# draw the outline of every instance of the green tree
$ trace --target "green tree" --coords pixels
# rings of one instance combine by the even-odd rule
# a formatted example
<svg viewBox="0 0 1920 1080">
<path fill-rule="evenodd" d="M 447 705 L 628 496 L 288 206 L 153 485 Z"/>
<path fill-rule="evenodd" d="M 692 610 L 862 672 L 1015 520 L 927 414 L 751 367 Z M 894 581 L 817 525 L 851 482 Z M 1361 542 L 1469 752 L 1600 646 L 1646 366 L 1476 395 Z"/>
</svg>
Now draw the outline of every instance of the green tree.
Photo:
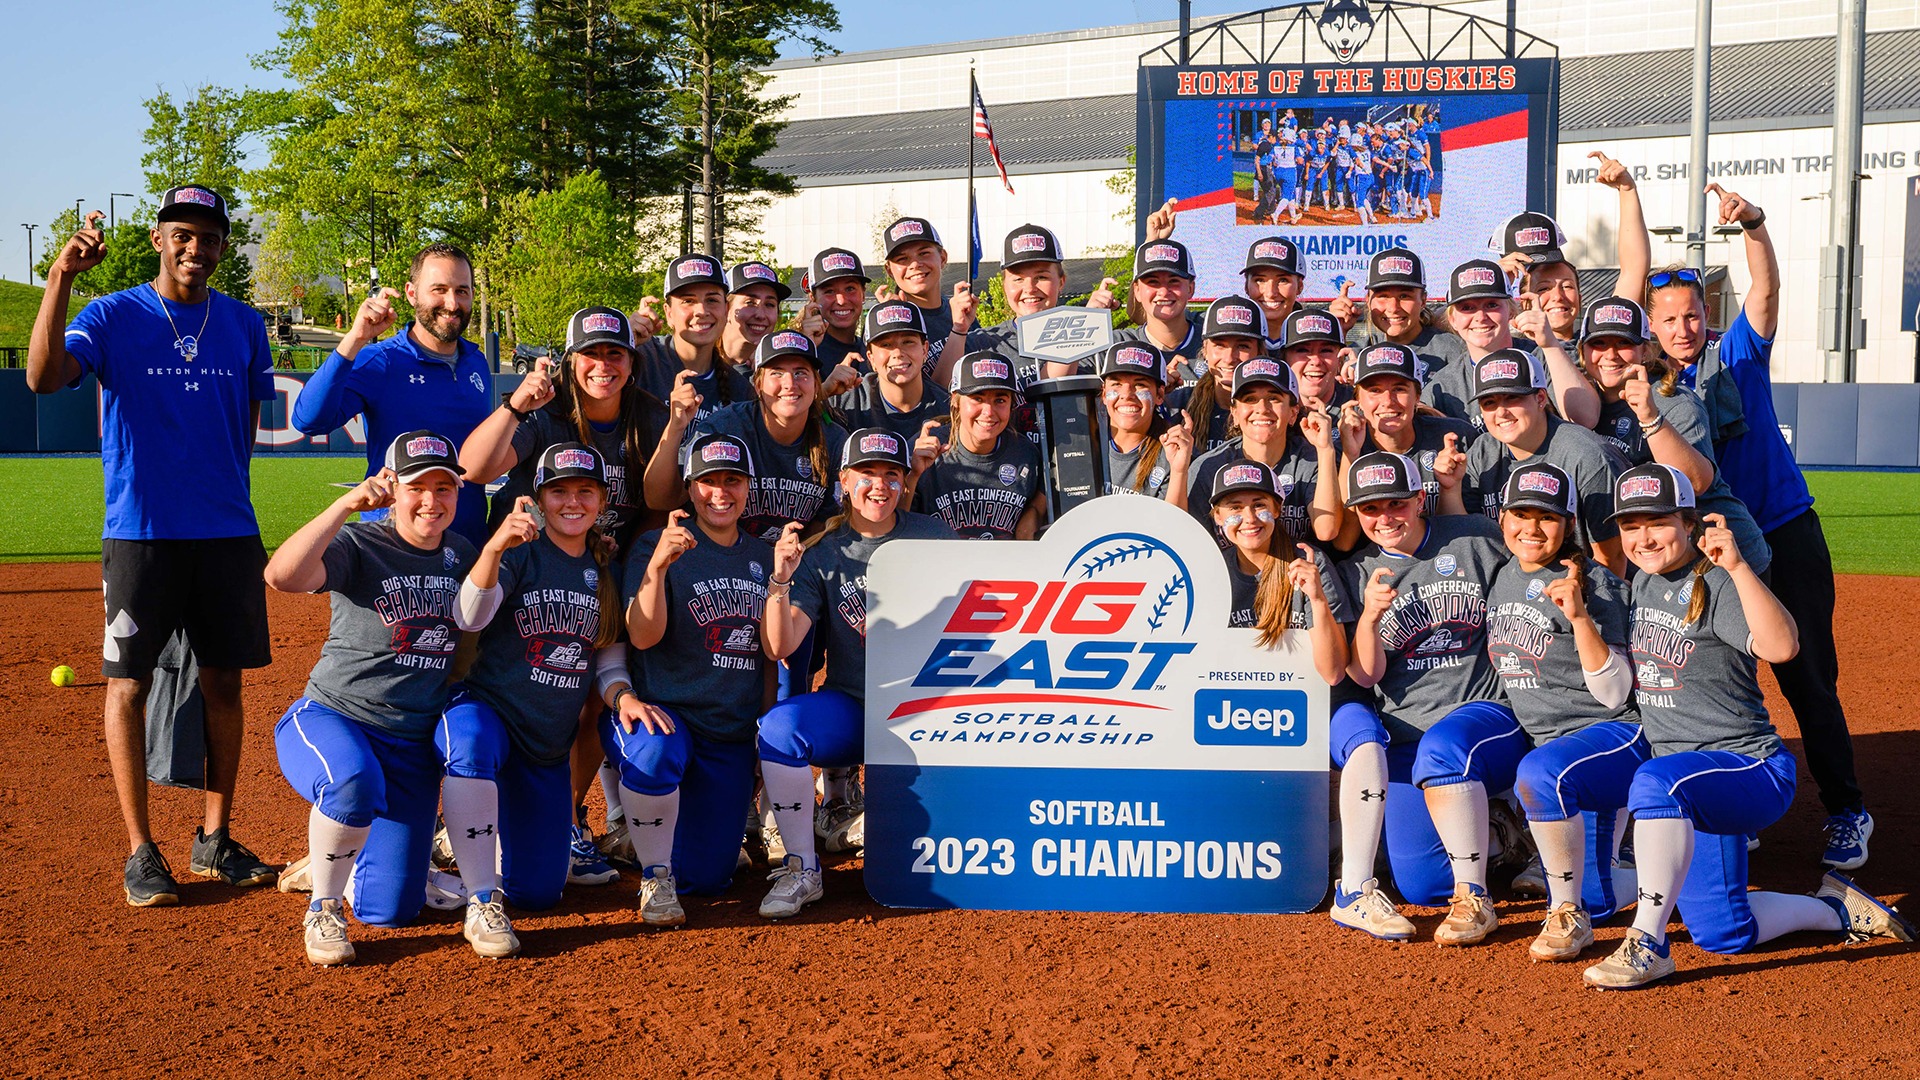
<svg viewBox="0 0 1920 1080">
<path fill-rule="evenodd" d="M 100 264 L 75 278 L 74 290 L 86 296 L 100 296 L 153 282 L 159 275 L 159 255 L 152 245 L 149 227 L 141 222 L 150 217 L 150 212 L 137 212 L 132 215 L 133 220 L 123 221 L 106 233 L 106 256 Z M 35 265 L 36 274 L 43 280 L 66 242 L 80 227 L 80 219 L 70 206 L 58 215 L 45 231 L 49 239 Z"/>
<path fill-rule="evenodd" d="M 504 294 L 511 297 L 514 337 L 522 342 L 554 344 L 564 339 L 568 318 L 578 308 L 601 304 L 631 311 L 641 298 L 641 280 L 635 272 L 635 240 L 604 179 L 595 171 L 573 177 L 556 191 L 511 195 L 503 209 L 503 225 L 481 257 Z"/>
<path fill-rule="evenodd" d="M 151 120 L 143 135 L 147 149 L 141 160 L 149 193 L 157 199 L 167 188 L 193 182 L 212 189 L 225 198 L 231 225 L 232 249 L 213 275 L 211 287 L 245 302 L 252 298 L 251 262 L 242 249 L 254 243 L 253 225 L 243 214 L 246 175 L 244 142 L 251 136 L 251 114 L 241 93 L 203 84 L 179 105 L 164 88 L 143 103 Z"/>
</svg>

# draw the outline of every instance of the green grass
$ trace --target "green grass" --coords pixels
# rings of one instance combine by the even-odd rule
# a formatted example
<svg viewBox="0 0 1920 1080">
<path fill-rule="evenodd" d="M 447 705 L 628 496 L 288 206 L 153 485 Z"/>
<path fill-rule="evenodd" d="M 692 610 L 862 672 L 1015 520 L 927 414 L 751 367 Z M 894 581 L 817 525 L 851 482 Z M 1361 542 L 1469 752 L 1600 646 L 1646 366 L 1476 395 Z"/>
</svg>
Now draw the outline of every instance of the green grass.
<svg viewBox="0 0 1920 1080">
<path fill-rule="evenodd" d="M 1836 571 L 1843 573 L 1920 576 L 1920 473 L 1831 472 L 1821 471 L 1806 473 L 1832 554 Z"/>
<path fill-rule="evenodd" d="M 28 285 L 12 281 L 0 280 L 0 346 L 24 347 L 28 344 L 32 326 L 41 302 L 43 291 L 40 285 Z M 69 302 L 69 318 L 78 313 L 87 301 L 83 298 L 75 297 Z"/>
<path fill-rule="evenodd" d="M 4 513 L 0 513 L 0 562 L 97 560 L 104 514 L 103 477 L 98 457 L 0 457 L 0 491 L 4 491 Z M 272 549 L 343 492 L 331 482 L 359 480 L 365 473 L 364 458 L 265 455 L 255 458 L 252 465 L 253 499 L 265 543 Z"/>
</svg>

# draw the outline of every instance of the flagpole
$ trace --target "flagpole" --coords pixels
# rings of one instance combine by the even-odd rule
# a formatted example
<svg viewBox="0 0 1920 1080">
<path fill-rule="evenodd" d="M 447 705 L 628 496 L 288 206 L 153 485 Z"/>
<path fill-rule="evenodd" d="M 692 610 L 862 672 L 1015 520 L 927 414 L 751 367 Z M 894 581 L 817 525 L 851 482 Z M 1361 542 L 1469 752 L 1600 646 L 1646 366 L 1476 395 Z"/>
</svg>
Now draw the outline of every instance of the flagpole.
<svg viewBox="0 0 1920 1080">
<path fill-rule="evenodd" d="M 974 69 L 970 63 L 969 74 L 969 95 L 966 108 L 967 139 L 969 152 L 968 181 L 968 271 L 970 288 L 978 272 L 979 266 L 976 256 L 975 237 L 978 229 L 976 196 L 974 187 L 975 151 L 978 140 L 974 129 L 975 103 L 980 99 Z"/>
</svg>

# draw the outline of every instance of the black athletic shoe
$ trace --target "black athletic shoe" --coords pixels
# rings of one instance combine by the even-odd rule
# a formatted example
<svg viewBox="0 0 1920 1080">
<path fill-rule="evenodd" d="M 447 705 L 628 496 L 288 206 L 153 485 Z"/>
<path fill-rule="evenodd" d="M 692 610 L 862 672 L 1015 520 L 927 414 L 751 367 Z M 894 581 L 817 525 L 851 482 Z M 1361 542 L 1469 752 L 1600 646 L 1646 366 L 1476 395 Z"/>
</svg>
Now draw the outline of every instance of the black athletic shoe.
<svg viewBox="0 0 1920 1080">
<path fill-rule="evenodd" d="M 208 834 L 197 828 L 191 851 L 190 870 L 196 875 L 218 879 L 229 885 L 245 887 L 271 883 L 277 878 L 278 869 L 265 863 L 243 845 L 231 838 L 224 827 Z"/>
<path fill-rule="evenodd" d="M 179 904 L 178 888 L 166 860 L 154 843 L 148 842 L 139 847 L 128 860 L 125 869 L 125 894 L 129 904 L 136 907 L 169 906 Z"/>
</svg>

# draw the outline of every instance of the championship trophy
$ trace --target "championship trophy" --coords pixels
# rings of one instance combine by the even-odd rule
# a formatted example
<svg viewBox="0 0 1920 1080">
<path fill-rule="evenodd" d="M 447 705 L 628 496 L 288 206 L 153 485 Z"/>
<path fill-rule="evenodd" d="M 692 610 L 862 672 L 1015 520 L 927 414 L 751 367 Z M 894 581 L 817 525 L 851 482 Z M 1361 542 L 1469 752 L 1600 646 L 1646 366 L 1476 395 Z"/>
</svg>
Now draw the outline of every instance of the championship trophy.
<svg viewBox="0 0 1920 1080">
<path fill-rule="evenodd" d="M 1083 502 L 1106 493 L 1106 456 L 1102 451 L 1100 380 L 1091 374 L 1077 374 L 1031 382 L 1024 393 L 1033 406 L 1042 448 L 1041 465 L 1050 522 Z M 1043 363 L 1074 363 L 1108 346 L 1113 338 L 1111 313 L 1105 309 L 1060 306 L 1016 319 L 1017 343 L 1021 356 Z"/>
</svg>

